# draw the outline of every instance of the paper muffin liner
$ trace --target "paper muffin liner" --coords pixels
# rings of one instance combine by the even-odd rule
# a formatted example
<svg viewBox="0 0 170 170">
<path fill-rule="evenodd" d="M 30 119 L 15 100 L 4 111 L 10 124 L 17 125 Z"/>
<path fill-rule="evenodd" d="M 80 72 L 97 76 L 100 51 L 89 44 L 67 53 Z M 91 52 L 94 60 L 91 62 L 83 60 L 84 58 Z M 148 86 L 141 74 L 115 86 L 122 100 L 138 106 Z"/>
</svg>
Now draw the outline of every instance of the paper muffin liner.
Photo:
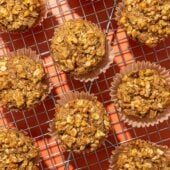
<svg viewBox="0 0 170 170">
<path fill-rule="evenodd" d="M 40 24 L 47 18 L 48 10 L 47 5 L 48 7 L 47 1 L 45 0 L 40 0 L 41 8 L 40 16 L 38 20 L 34 26 L 34 27 L 38 25 L 42 25 Z"/>
<path fill-rule="evenodd" d="M 15 127 L 11 128 L 3 126 L 0 126 L 0 130 L 3 129 L 1 130 L 7 129 L 8 130 L 12 130 L 18 133 L 21 133 L 25 135 L 25 137 L 29 137 L 29 138 L 33 143 L 33 145 L 37 147 L 38 151 L 38 155 L 35 161 L 35 163 L 36 169 L 34 170 L 38 170 L 39 168 L 40 153 L 40 151 L 37 145 L 35 145 L 35 141 L 29 136 L 28 135 L 28 134 L 25 130 L 21 129 L 23 130 L 19 130 Z"/>
<path fill-rule="evenodd" d="M 116 108 L 118 112 L 121 116 L 121 120 L 122 120 L 129 125 L 130 125 L 133 127 L 138 127 L 136 128 L 145 127 L 153 126 L 160 123 L 161 123 L 166 120 L 170 117 L 170 106 L 165 109 L 163 113 L 158 114 L 155 118 L 151 119 L 145 118 L 139 118 L 131 116 L 126 116 L 125 114 L 121 113 L 122 109 L 119 106 L 117 100 L 118 102 L 117 94 L 117 90 L 122 80 L 122 77 L 127 74 L 132 73 L 130 72 L 137 71 L 143 69 L 152 69 L 157 70 L 163 79 L 166 80 L 167 84 L 170 90 L 170 75 L 169 71 L 159 65 L 158 65 L 155 63 L 154 63 L 142 61 L 141 62 L 137 62 L 130 65 L 129 65 L 119 73 L 118 73 L 114 76 L 113 81 L 111 85 L 111 91 L 110 93 L 111 99 L 115 104 Z"/>
<path fill-rule="evenodd" d="M 44 67 L 43 62 L 39 55 L 36 54 L 36 52 L 29 48 L 22 48 L 24 49 L 20 49 L 16 51 L 10 52 L 9 52 L 5 55 L 3 56 L 6 57 L 10 57 L 8 58 L 12 57 L 21 56 L 19 55 L 24 56 L 25 56 L 29 57 L 34 60 L 35 60 L 37 64 L 38 63 L 42 64 L 43 68 Z M 52 85 L 48 78 L 47 77 L 46 75 L 45 80 L 48 85 L 48 91 L 46 96 L 39 101 L 35 102 L 34 106 L 33 106 L 29 108 L 19 109 L 15 108 L 11 108 L 11 109 L 7 106 L 2 103 L 0 103 L 0 107 L 6 108 L 10 110 L 11 111 L 15 112 L 22 111 L 28 111 L 32 109 L 42 102 L 43 101 L 44 101 L 46 97 L 50 94 L 52 89 Z M 44 73 L 46 74 L 45 70 L 44 68 Z"/>
<path fill-rule="evenodd" d="M 55 110 L 60 107 L 71 101 L 73 101 L 79 99 L 84 99 L 92 101 L 96 101 L 97 99 L 97 98 L 94 94 L 90 94 L 85 92 L 70 92 L 64 95 L 58 100 L 57 99 L 57 103 L 55 107 Z M 48 134 L 56 140 L 57 140 L 57 142 L 62 144 L 62 142 L 58 136 L 55 128 L 55 117 L 49 125 L 49 128 L 48 129 L 49 133 Z M 98 144 L 98 148 L 99 148 L 104 144 L 105 140 L 108 137 L 109 129 L 107 135 L 106 133 L 105 139 L 104 138 L 102 142 Z M 86 153 L 93 152 L 87 149 L 83 151 L 80 152 L 82 153 Z M 77 150 L 71 151 L 70 149 L 70 152 L 78 153 L 79 155 L 80 151 L 75 151 Z M 65 150 L 65 148 L 63 145 L 63 150 Z M 68 151 L 67 149 L 66 151 Z"/>
<path fill-rule="evenodd" d="M 121 154 L 125 146 L 128 146 L 129 143 L 133 141 L 133 140 L 129 142 L 116 147 L 114 151 L 113 149 L 111 156 L 109 160 L 109 169 L 107 170 L 112 170 L 116 169 L 116 161 L 119 155 L 120 152 Z M 165 155 L 168 161 L 170 160 L 170 148 L 167 147 L 169 146 L 164 145 L 166 146 L 159 145 L 149 141 L 145 141 L 155 147 L 159 147 L 158 148 L 165 151 Z M 143 141 L 144 140 L 138 139 L 139 140 Z"/>
<path fill-rule="evenodd" d="M 107 72 L 106 71 L 110 66 L 113 62 L 115 55 L 114 56 L 113 46 L 112 48 L 110 40 L 106 38 L 106 53 L 101 62 L 97 65 L 96 69 L 95 69 L 88 73 L 83 75 L 77 76 L 71 74 L 71 75 L 75 80 L 79 80 L 81 82 L 85 82 L 85 83 L 90 81 L 91 82 L 92 82 L 97 79 L 98 79 L 100 74 L 103 73 Z M 92 21 L 86 21 L 88 22 L 97 27 L 98 27 L 98 29 L 102 32 L 103 32 L 101 28 L 96 25 L 97 24 L 90 22 Z M 56 32 L 60 29 L 60 25 L 59 27 L 55 29 L 55 32 Z M 58 64 L 60 70 L 63 71 L 60 69 L 60 65 Z M 79 20 L 81 19 L 77 19 L 75 21 Z M 53 57 L 54 59 L 55 62 L 55 57 Z M 55 35 L 55 33 L 53 34 Z"/>
<path fill-rule="evenodd" d="M 9 33 L 14 34 L 23 33 L 29 30 L 30 29 L 31 29 L 37 26 L 42 24 L 43 21 L 47 18 L 48 10 L 47 5 L 48 5 L 46 0 L 40 0 L 40 16 L 39 17 L 32 27 L 24 30 L 19 31 L 21 30 L 10 31 L 6 31 L 8 30 L 2 28 L 0 31 L 5 33 Z"/>
<path fill-rule="evenodd" d="M 117 7 L 116 6 L 115 19 L 116 21 L 119 21 L 120 17 L 121 17 L 121 14 L 125 5 L 125 1 L 124 0 L 122 0 L 123 1 L 118 3 Z M 119 23 L 119 22 L 118 23 Z"/>
</svg>

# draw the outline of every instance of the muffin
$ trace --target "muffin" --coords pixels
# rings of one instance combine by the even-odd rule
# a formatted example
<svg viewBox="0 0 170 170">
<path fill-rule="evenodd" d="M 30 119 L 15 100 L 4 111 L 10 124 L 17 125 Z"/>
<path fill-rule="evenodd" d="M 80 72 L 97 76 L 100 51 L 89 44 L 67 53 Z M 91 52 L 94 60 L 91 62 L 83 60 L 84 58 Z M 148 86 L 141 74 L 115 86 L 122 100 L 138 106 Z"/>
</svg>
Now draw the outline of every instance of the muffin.
<svg viewBox="0 0 170 170">
<path fill-rule="evenodd" d="M 123 2 L 119 3 L 116 14 L 119 25 L 126 31 L 128 35 L 146 45 L 150 47 L 152 47 L 156 46 L 159 42 L 163 40 L 170 35 L 170 1 L 168 0 L 161 1 L 159 0 L 147 0 L 149 1 L 143 0 L 124 0 Z"/>
<path fill-rule="evenodd" d="M 45 17 L 46 9 L 44 2 L 41 1 L 43 0 L 1 0 L 0 3 L 0 29 L 1 31 L 10 32 L 21 32 L 33 27 L 41 22 L 43 17 Z"/>
<path fill-rule="evenodd" d="M 45 99 L 49 92 L 49 84 L 46 78 L 45 69 L 44 71 L 43 65 L 40 61 L 36 61 L 36 59 L 32 58 L 29 56 L 30 50 L 25 50 L 29 53 L 28 54 L 20 53 L 21 52 L 15 53 L 10 53 L 14 55 L 15 56 L 10 57 L 8 56 L 0 59 L 0 102 L 1 106 L 7 107 L 9 109 L 20 110 L 25 109 L 23 110 L 28 109 L 32 107 L 37 103 Z"/>
<path fill-rule="evenodd" d="M 140 126 L 158 122 L 158 121 L 168 117 L 170 113 L 168 109 L 170 105 L 170 91 L 169 76 L 169 72 L 158 66 L 150 63 L 140 62 L 134 65 L 129 68 L 127 67 L 123 73 L 118 74 L 114 77 L 114 81 L 111 88 L 111 95 L 113 100 L 117 106 L 118 109 L 122 114 L 126 120 L 128 119 L 127 123 L 134 124 L 128 121 L 136 121 L 135 127 L 137 123 Z M 134 69 L 136 65 L 138 66 L 142 65 L 143 63 L 143 68 Z"/>
<path fill-rule="evenodd" d="M 39 156 L 39 152 L 37 147 L 35 146 L 34 145 L 31 139 L 23 133 L 13 129 L 0 128 L 0 169 L 3 170 L 7 169 L 14 170 L 22 170 L 26 169 L 33 170 L 37 170 L 37 161 Z"/>
<path fill-rule="evenodd" d="M 170 158 L 168 154 L 169 151 L 168 151 L 166 146 L 160 146 L 150 142 L 137 139 L 139 140 L 135 140 L 121 146 L 117 147 L 115 151 L 113 151 L 109 161 L 110 163 L 109 170 L 165 170 L 170 168 L 170 162 L 169 160 Z"/>
<path fill-rule="evenodd" d="M 71 21 L 67 21 L 61 26 L 57 29 L 52 39 L 52 44 L 51 46 L 52 50 L 52 54 L 55 61 L 59 66 L 61 70 L 74 76 L 75 78 L 82 79 L 82 77 L 87 77 L 88 79 L 92 73 L 92 78 L 93 80 L 94 73 L 99 74 L 104 70 L 105 70 L 109 62 L 104 60 L 108 60 L 106 55 L 107 55 L 106 39 L 104 33 L 94 24 L 90 22 L 83 20 L 69 20 Z M 102 62 L 104 62 L 106 66 L 100 66 Z"/>
<path fill-rule="evenodd" d="M 123 113 L 128 116 L 133 116 L 139 118 L 144 118 L 151 119 L 155 118 L 158 114 L 161 114 L 167 107 L 170 103 L 170 90 L 165 81 L 161 76 L 157 70 L 151 69 L 143 69 L 141 70 L 132 72 L 128 74 L 123 76 L 122 81 L 117 90 L 118 103 L 121 108 Z"/>
<path fill-rule="evenodd" d="M 79 153 L 82 152 L 88 152 L 93 151 L 100 147 L 107 136 L 108 131 L 110 127 L 110 122 L 104 107 L 103 104 L 98 101 L 95 97 L 90 95 L 91 94 L 84 93 L 80 93 L 76 92 L 78 93 L 72 93 L 64 97 L 60 100 L 58 105 L 56 106 L 55 115 L 52 126 L 51 125 L 52 136 L 56 136 L 62 144 L 64 149 L 67 151 L 71 151 Z"/>
</svg>

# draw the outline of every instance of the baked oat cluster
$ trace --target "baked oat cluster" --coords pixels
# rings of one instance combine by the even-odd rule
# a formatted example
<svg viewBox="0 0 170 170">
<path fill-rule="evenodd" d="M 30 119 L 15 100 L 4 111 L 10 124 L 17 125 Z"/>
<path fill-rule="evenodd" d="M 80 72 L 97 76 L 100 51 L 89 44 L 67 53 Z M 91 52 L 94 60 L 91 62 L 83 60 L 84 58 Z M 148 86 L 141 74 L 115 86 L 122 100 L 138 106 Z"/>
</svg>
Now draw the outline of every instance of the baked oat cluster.
<svg viewBox="0 0 170 170">
<path fill-rule="evenodd" d="M 22 132 L 19 132 L 15 130 L 3 128 L 0 128 L 0 169 L 3 170 L 7 170 L 5 169 L 12 170 L 37 170 L 37 165 L 36 167 L 37 161 L 38 156 L 39 158 L 39 152 L 37 147 L 35 146 L 34 145 L 31 139 L 23 134 Z"/>
<path fill-rule="evenodd" d="M 166 149 L 165 149 L 143 140 L 134 140 L 125 145 L 115 153 L 111 156 L 110 161 L 111 165 L 110 166 L 110 170 L 165 170 L 167 169 L 168 170 L 169 165 L 168 164 L 168 160 L 166 156 Z"/>
<path fill-rule="evenodd" d="M 108 131 L 110 127 L 110 124 L 109 119 L 105 110 L 103 104 L 97 101 L 98 100 L 94 101 L 83 99 L 76 99 L 78 100 L 71 101 L 68 103 L 56 109 L 55 122 L 55 130 L 64 147 L 67 151 L 73 151 L 77 152 L 86 151 L 93 151 L 97 149 L 101 145 L 103 141 L 107 136 Z"/>
<path fill-rule="evenodd" d="M 5 30 L 11 32 L 19 31 L 23 31 L 34 26 L 37 22 L 39 19 L 41 10 L 40 5 L 40 0 L 0 0 L 0 30 Z"/>
<path fill-rule="evenodd" d="M 47 80 L 44 78 L 46 78 L 44 69 L 42 64 L 29 57 L 23 55 L 19 56 L 13 57 L 6 58 L 8 57 L 0 58 L 0 103 L 5 106 L 6 106 L 10 109 L 26 109 L 31 107 L 35 104 L 43 100 L 47 95 L 49 90 L 49 86 Z"/>
<path fill-rule="evenodd" d="M 140 118 L 146 118 L 151 119 L 155 118 L 158 114 L 162 114 L 164 110 L 170 103 L 170 90 L 167 86 L 166 82 L 156 70 L 152 69 L 144 69 L 139 71 L 135 71 L 129 74 L 123 76 L 122 81 L 117 90 L 118 105 L 121 107 L 123 114 Z"/>
<path fill-rule="evenodd" d="M 73 20 L 65 22 L 57 31 L 56 31 L 52 41 L 52 50 L 53 56 L 55 60 L 63 71 L 68 72 L 76 76 L 85 75 L 94 70 L 103 59 L 105 55 L 106 51 L 106 42 L 104 33 L 96 26 L 93 24 L 87 21 L 83 20 L 78 20 L 74 21 Z"/>
<path fill-rule="evenodd" d="M 157 45 L 160 41 L 164 39 L 169 35 L 170 35 L 170 1 L 168 0 L 125 0 L 124 2 L 124 6 L 120 14 L 118 21 L 121 26 L 126 30 L 127 34 L 131 36 L 134 39 L 136 39 L 150 47 L 153 47 Z"/>
</svg>

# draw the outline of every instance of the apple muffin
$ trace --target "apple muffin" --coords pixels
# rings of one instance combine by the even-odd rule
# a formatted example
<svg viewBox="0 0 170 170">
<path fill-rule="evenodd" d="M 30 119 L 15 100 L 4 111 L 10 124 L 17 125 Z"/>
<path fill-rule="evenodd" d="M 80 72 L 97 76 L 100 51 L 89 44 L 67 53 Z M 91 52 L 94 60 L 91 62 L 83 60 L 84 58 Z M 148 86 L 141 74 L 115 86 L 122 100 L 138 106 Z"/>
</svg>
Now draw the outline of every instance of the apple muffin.
<svg viewBox="0 0 170 170">
<path fill-rule="evenodd" d="M 35 104 L 40 102 L 45 99 L 49 92 L 49 82 L 47 81 L 45 71 L 42 63 L 38 61 L 36 61 L 32 58 L 28 56 L 24 55 L 16 55 L 18 56 L 0 58 L 0 102 L 1 106 L 7 107 L 9 109 L 20 110 L 25 109 L 23 110 L 28 109 L 34 106 Z"/>
<path fill-rule="evenodd" d="M 116 14 L 119 25 L 126 31 L 128 35 L 137 40 L 145 44 L 150 47 L 152 47 L 156 46 L 159 42 L 163 40 L 170 35 L 170 1 L 168 0 L 124 0 L 123 2 L 119 3 Z"/>
<path fill-rule="evenodd" d="M 52 54 L 54 59 L 58 64 L 61 70 L 65 72 L 71 73 L 74 76 L 81 76 L 89 74 L 89 73 L 94 71 L 99 65 L 99 63 L 101 63 L 103 59 L 106 55 L 106 39 L 104 33 L 94 24 L 90 22 L 83 20 L 69 20 L 71 21 L 67 21 L 61 26 L 57 29 L 52 40 Z"/>
<path fill-rule="evenodd" d="M 138 139 L 139 140 L 130 141 L 129 143 L 122 145 L 121 145 L 118 147 L 113 151 L 109 161 L 110 163 L 109 170 L 168 170 L 170 167 L 170 163 L 168 153 L 169 149 L 165 146 L 160 146 L 150 142 Z"/>
<path fill-rule="evenodd" d="M 170 103 L 170 90 L 166 81 L 160 74 L 157 70 L 151 69 L 141 69 L 143 70 L 134 71 L 128 74 L 126 74 L 122 77 L 122 81 L 119 85 L 117 91 L 117 96 L 118 100 L 117 102 L 122 111 L 123 114 L 141 119 L 145 118 L 146 119 L 152 119 L 156 118 L 159 114 L 163 114 L 164 110 L 167 108 Z"/>
<path fill-rule="evenodd" d="M 57 137 L 61 142 L 65 150 L 70 151 L 79 152 L 77 153 L 84 152 L 88 152 L 93 151 L 100 147 L 107 136 L 109 128 L 110 128 L 110 122 L 104 107 L 103 104 L 96 100 L 82 99 L 75 99 L 56 107 L 55 119 L 54 120 L 53 131 L 56 133 Z"/>
<path fill-rule="evenodd" d="M 38 170 L 37 163 L 39 156 L 39 151 L 37 147 L 34 144 L 30 137 L 27 136 L 23 133 L 14 129 L 0 128 L 0 169 L 3 170 L 7 170 L 5 169 L 12 170 Z"/>
<path fill-rule="evenodd" d="M 24 31 L 30 28 L 31 28 L 37 24 L 41 18 L 43 8 L 45 8 L 41 1 L 42 0 L 1 0 L 0 3 L 0 30 L 2 31 L 15 32 L 19 32 Z"/>
</svg>

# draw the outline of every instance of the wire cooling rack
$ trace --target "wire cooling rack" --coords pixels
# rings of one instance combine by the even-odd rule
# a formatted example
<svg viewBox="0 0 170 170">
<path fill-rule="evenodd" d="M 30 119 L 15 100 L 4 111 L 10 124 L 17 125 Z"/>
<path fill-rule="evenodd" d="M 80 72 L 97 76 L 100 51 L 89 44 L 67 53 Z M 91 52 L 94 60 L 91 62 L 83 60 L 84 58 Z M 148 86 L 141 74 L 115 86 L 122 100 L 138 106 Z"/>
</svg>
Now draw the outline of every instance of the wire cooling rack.
<svg viewBox="0 0 170 170">
<path fill-rule="evenodd" d="M 170 119 L 156 126 L 149 128 L 133 128 L 120 121 L 120 117 L 116 112 L 113 104 L 110 100 L 109 89 L 114 75 L 122 69 L 126 65 L 135 61 L 144 60 L 153 61 L 169 69 L 170 67 L 170 38 L 161 43 L 155 48 L 151 49 L 139 43 L 128 39 L 124 31 L 118 27 L 114 19 L 115 8 L 118 2 L 113 0 L 96 0 L 92 2 L 89 0 L 48 0 L 48 16 L 41 26 L 39 26 L 25 33 L 12 35 L 7 33 L 0 33 L 0 55 L 4 55 L 8 51 L 13 51 L 25 47 L 29 47 L 37 51 L 43 60 L 49 78 L 53 84 L 53 90 L 49 97 L 37 107 L 32 109 L 28 112 L 11 112 L 1 109 L 0 116 L 0 126 L 14 127 L 20 130 L 23 129 L 34 139 L 41 152 L 40 165 L 40 169 L 45 170 L 63 170 L 61 169 L 70 170 L 74 169 L 81 170 L 95 170 L 93 169 L 106 170 L 108 167 L 108 158 L 110 157 L 111 151 L 118 145 L 133 139 L 139 138 L 149 140 L 156 143 L 170 146 Z M 115 59 L 113 63 L 106 73 L 101 75 L 100 78 L 92 83 L 81 83 L 75 80 L 68 75 L 61 72 L 55 67 L 50 55 L 50 42 L 54 32 L 54 29 L 67 20 L 81 18 L 92 21 L 102 28 L 108 38 L 111 40 L 113 49 L 114 49 Z M 81 154 L 67 153 L 62 150 L 62 146 L 53 139 L 48 136 L 48 127 L 54 116 L 54 109 L 55 103 L 59 96 L 71 91 L 76 91 L 84 91 L 94 93 L 105 106 L 112 121 L 112 128 L 107 139 L 102 147 L 96 151 L 88 154 Z"/>
</svg>

